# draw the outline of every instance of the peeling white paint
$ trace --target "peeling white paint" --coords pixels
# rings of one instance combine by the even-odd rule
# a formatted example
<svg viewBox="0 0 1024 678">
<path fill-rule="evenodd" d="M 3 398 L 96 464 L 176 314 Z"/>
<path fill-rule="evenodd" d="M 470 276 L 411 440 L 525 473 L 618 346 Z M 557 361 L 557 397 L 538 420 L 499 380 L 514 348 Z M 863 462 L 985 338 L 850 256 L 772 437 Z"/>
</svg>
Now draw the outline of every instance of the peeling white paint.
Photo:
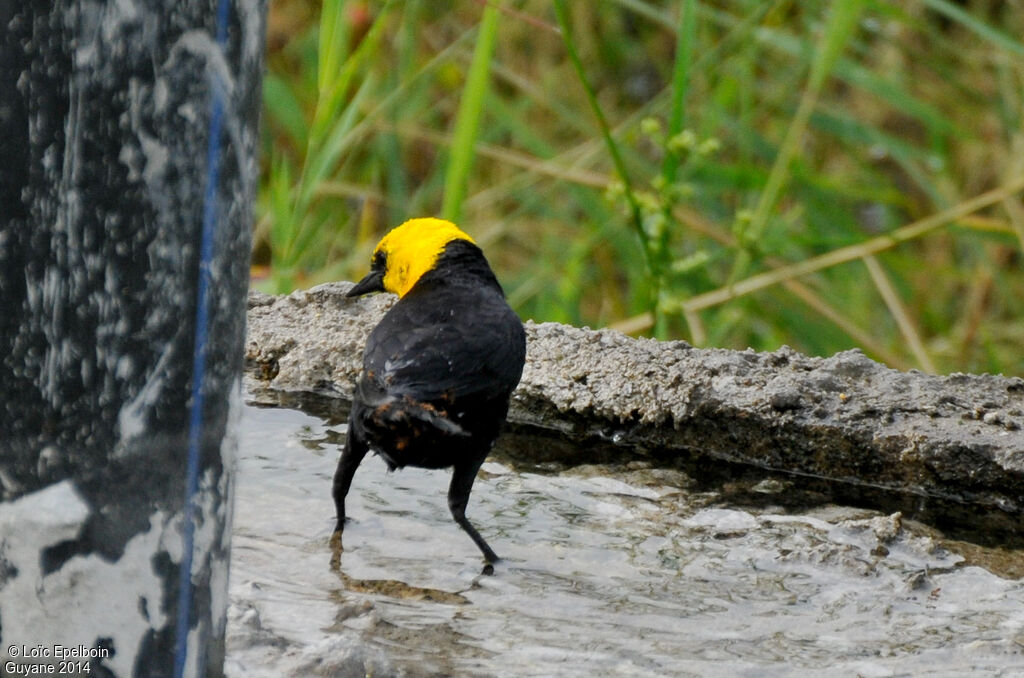
<svg viewBox="0 0 1024 678">
<path fill-rule="evenodd" d="M 153 570 L 153 555 L 165 550 L 173 562 L 180 563 L 182 551 L 182 513 L 169 516 L 160 510 L 149 517 L 150 528 L 127 541 L 122 557 L 113 563 L 96 554 L 72 556 L 56 571 L 43 575 L 40 554 L 55 544 L 76 538 L 90 514 L 90 508 L 69 480 L 0 506 L 0 557 L 12 575 L 0 586 L 0 607 L 4 645 L 84 645 L 91 648 L 99 636 L 113 639 L 114 654 L 103 662 L 118 676 L 129 676 L 146 632 L 163 629 L 173 622 L 164 612 L 163 579 Z M 193 575 L 211 567 L 211 576 L 214 623 L 222 629 L 226 603 L 227 563 L 210 562 L 214 554 L 211 541 L 218 531 L 218 519 L 224 519 L 228 504 L 214 505 L 215 495 L 209 491 L 212 475 L 208 472 L 196 500 L 203 521 L 195 536 Z M 189 648 L 195 648 L 209 621 L 205 620 L 189 633 Z M 191 653 L 188 675 L 196 675 L 198 653 Z"/>
<path fill-rule="evenodd" d="M 251 61 L 255 61 L 261 58 L 263 47 L 263 4 L 255 0 L 238 2 L 236 6 L 240 19 L 239 23 L 243 28 L 242 37 L 243 59 Z"/>
<path fill-rule="evenodd" d="M 228 63 L 223 52 L 212 35 L 206 31 L 197 29 L 183 32 L 170 50 L 170 60 L 175 59 L 179 52 L 184 51 L 202 57 L 205 61 L 207 73 L 211 76 L 216 76 L 212 80 L 215 85 L 221 87 L 223 95 L 227 98 L 231 97 L 234 91 L 234 79 L 231 67 Z"/>
<path fill-rule="evenodd" d="M 76 490 L 72 481 L 64 481 L 8 503 L 0 504 L 0 550 L 8 567 L 17 570 L 0 588 L 0 612 L 3 616 L 4 645 L 49 646 L 82 644 L 91 648 L 99 636 L 112 637 L 117 652 L 105 662 L 119 676 L 128 676 L 143 634 L 149 629 L 162 627 L 167 621 L 161 612 L 162 598 L 161 580 L 152 570 L 151 559 L 166 521 L 161 513 L 151 516 L 151 529 L 134 537 L 127 543 L 122 558 L 112 563 L 94 554 L 72 557 L 57 571 L 43 575 L 40 555 L 46 548 L 76 537 L 90 514 L 90 508 Z M 150 619 L 142 616 L 143 600 Z"/>
<path fill-rule="evenodd" d="M 88 506 L 75 489 L 72 481 L 63 481 L 22 497 L 14 501 L 0 504 L 0 540 L 4 545 L 7 560 L 13 563 L 18 547 L 31 548 L 33 556 L 43 549 L 59 542 L 75 538 L 90 513 Z M 17 567 L 22 574 L 39 570 L 39 562 Z"/>
<path fill-rule="evenodd" d="M 169 342 L 165 347 L 163 352 L 146 381 L 145 385 L 133 399 L 122 406 L 118 414 L 119 440 L 116 448 L 112 456 L 116 458 L 122 458 L 127 455 L 135 439 L 144 434 L 146 426 L 145 413 L 152 411 L 153 406 L 157 401 L 166 383 L 165 376 L 169 367 L 169 363 L 175 352 L 173 343 Z"/>
<path fill-rule="evenodd" d="M 227 611 L 229 600 L 230 551 L 235 499 L 235 482 L 241 417 L 244 410 L 244 399 L 241 386 L 241 377 L 236 377 L 229 391 L 229 409 L 225 433 L 221 446 L 221 458 L 223 469 L 218 484 L 218 493 L 221 499 L 217 521 L 223 526 L 219 544 L 211 544 L 211 548 L 218 547 L 222 558 L 214 558 L 210 564 L 210 581 L 211 613 L 213 624 L 213 635 L 223 637 L 226 629 Z"/>
</svg>

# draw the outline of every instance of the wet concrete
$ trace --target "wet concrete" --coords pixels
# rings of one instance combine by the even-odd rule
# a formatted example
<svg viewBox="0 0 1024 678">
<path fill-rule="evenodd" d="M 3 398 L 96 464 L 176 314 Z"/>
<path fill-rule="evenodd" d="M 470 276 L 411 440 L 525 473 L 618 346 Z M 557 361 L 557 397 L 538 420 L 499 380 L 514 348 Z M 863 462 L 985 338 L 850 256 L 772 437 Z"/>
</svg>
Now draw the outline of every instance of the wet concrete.
<svg viewBox="0 0 1024 678">
<path fill-rule="evenodd" d="M 976 516 L 994 517 L 1012 532 L 1024 508 L 1024 378 L 985 375 L 935 376 L 889 369 L 853 349 L 828 358 L 808 357 L 785 347 L 770 353 L 694 348 L 684 342 L 663 342 L 556 324 L 527 322 L 528 354 L 522 381 L 514 396 L 509 419 L 523 434 L 556 435 L 569 444 L 536 446 L 537 461 L 582 464 L 608 461 L 620 450 L 625 460 L 641 454 L 661 463 L 740 466 L 764 473 L 783 472 L 803 486 L 803 479 L 847 485 L 870 502 L 875 493 L 923 498 L 978 508 Z M 249 302 L 246 371 L 247 388 L 259 398 L 317 396 L 346 401 L 358 376 L 365 337 L 395 299 L 384 294 L 353 300 L 343 297 L 351 283 L 334 283 L 280 297 L 252 293 Z"/>
</svg>

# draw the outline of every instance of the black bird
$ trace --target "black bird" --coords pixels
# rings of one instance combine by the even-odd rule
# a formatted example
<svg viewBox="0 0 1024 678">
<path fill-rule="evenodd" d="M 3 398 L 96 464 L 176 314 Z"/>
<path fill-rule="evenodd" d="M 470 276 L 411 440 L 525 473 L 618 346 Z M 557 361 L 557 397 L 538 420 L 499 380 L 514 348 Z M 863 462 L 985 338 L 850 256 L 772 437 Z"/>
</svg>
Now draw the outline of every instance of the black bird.
<svg viewBox="0 0 1024 678">
<path fill-rule="evenodd" d="M 349 298 L 380 290 L 394 293 L 401 297 L 369 335 L 364 354 L 362 373 L 354 394 L 347 439 L 333 482 L 333 495 L 337 510 L 335 537 L 339 546 L 345 520 L 345 501 L 355 471 L 369 449 L 381 455 L 391 470 L 408 466 L 427 468 L 454 468 L 447 499 L 453 518 L 481 549 L 488 566 L 499 558 L 466 517 L 465 509 L 477 473 L 491 448 L 508 411 L 510 395 L 520 380 L 526 356 L 525 333 L 520 319 L 508 305 L 501 288 L 479 246 L 451 222 L 430 218 L 409 220 L 385 235 L 374 251 L 370 273 L 348 292 Z"/>
</svg>

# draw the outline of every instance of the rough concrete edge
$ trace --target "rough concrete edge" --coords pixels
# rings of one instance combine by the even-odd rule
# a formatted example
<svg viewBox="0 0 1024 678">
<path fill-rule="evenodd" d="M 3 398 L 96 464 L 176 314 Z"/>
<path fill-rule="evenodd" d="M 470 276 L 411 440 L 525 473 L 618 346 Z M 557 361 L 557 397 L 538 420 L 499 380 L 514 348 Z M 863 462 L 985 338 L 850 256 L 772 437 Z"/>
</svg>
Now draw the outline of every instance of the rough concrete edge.
<svg viewBox="0 0 1024 678">
<path fill-rule="evenodd" d="M 771 353 L 694 348 L 685 343 L 630 338 L 618 332 L 527 321 L 528 357 L 522 381 L 514 396 L 509 420 L 582 440 L 597 437 L 617 443 L 793 473 L 980 504 L 1018 515 L 1024 508 L 1024 378 L 987 375 L 937 376 L 892 370 L 852 349 L 828 358 L 809 357 L 785 347 Z M 332 283 L 280 297 L 250 293 L 245 372 L 249 389 L 349 398 L 359 373 L 364 340 L 395 299 L 385 293 L 355 300 L 343 297 L 352 283 Z"/>
</svg>

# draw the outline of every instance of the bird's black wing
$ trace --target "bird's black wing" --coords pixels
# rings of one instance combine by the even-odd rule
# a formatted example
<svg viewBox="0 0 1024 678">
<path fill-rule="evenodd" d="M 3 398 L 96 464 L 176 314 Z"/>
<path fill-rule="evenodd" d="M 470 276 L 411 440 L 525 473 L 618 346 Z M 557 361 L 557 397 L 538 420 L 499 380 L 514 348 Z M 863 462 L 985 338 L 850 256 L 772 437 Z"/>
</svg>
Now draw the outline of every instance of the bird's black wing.
<svg viewBox="0 0 1024 678">
<path fill-rule="evenodd" d="M 522 323 L 500 295 L 491 291 L 459 287 L 421 295 L 410 294 L 404 297 L 390 310 L 370 335 L 364 357 L 364 381 L 361 390 L 370 390 L 390 396 L 405 395 L 425 402 L 474 396 L 487 399 L 505 396 L 513 390 L 521 375 L 525 354 L 525 336 Z"/>
</svg>

